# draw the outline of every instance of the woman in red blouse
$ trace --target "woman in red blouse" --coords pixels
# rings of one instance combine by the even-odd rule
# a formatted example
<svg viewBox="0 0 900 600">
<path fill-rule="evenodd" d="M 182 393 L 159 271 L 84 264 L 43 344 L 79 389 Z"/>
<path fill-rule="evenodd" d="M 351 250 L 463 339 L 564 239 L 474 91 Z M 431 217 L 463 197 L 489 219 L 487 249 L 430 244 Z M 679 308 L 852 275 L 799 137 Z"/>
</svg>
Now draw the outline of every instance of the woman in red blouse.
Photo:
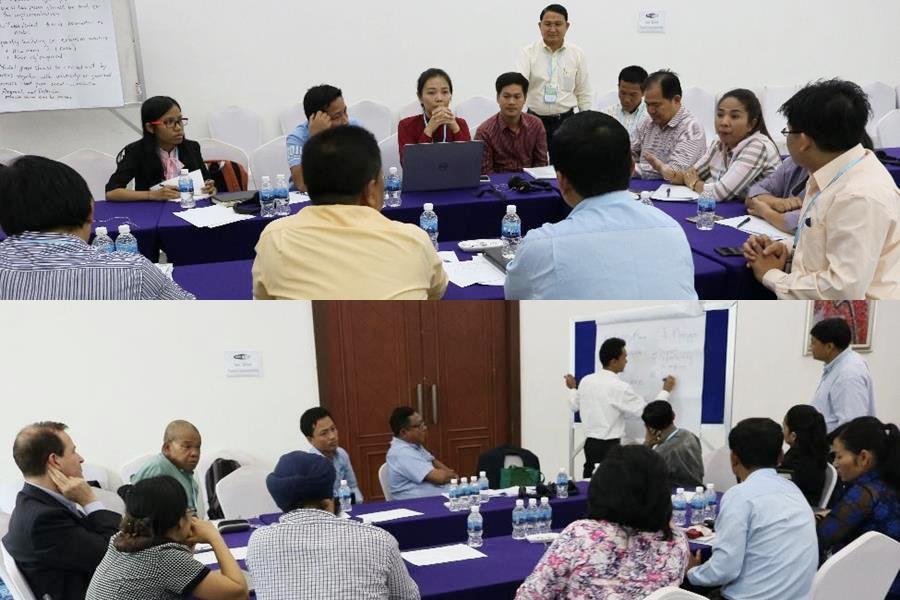
<svg viewBox="0 0 900 600">
<path fill-rule="evenodd" d="M 450 108 L 453 90 L 452 81 L 446 72 L 437 68 L 431 68 L 420 74 L 417 85 L 417 94 L 423 109 L 423 114 L 407 117 L 398 123 L 398 144 L 401 164 L 403 160 L 404 147 L 409 144 L 462 141 L 470 141 L 471 137 L 468 126 L 464 119 L 456 117 Z"/>
</svg>

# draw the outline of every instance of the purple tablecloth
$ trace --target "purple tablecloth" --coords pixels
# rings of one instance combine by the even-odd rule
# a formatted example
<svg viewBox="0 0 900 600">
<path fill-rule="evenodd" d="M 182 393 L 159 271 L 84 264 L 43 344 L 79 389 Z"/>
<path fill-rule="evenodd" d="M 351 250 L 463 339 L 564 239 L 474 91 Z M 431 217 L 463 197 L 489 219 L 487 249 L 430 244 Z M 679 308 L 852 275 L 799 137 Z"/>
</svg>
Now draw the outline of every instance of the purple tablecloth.
<svg viewBox="0 0 900 600">
<path fill-rule="evenodd" d="M 177 203 L 153 202 L 124 202 L 105 201 L 94 203 L 94 228 L 105 225 L 111 237 L 116 238 L 119 225 L 128 224 L 137 239 L 139 251 L 153 262 L 158 262 L 160 246 L 157 226 L 162 211 L 172 205 L 178 206 Z"/>
<path fill-rule="evenodd" d="M 894 165 L 884 165 L 892 176 L 897 185 L 900 186 L 900 166 Z M 885 151 L 887 154 L 896 158 L 900 158 L 900 148 L 886 148 Z"/>
</svg>

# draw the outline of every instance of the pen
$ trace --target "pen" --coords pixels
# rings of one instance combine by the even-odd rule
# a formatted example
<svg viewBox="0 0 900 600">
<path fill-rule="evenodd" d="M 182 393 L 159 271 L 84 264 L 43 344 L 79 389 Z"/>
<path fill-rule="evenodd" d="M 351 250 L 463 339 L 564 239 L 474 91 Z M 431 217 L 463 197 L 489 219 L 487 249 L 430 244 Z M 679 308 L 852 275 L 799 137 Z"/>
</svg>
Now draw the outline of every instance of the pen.
<svg viewBox="0 0 900 600">
<path fill-rule="evenodd" d="M 745 225 L 749 222 L 750 222 L 751 218 L 749 216 L 747 217 L 737 225 L 737 229 L 739 229 Z"/>
<path fill-rule="evenodd" d="M 671 187 L 668 187 L 666 190 L 666 194 L 667 198 L 670 197 L 671 193 Z"/>
</svg>

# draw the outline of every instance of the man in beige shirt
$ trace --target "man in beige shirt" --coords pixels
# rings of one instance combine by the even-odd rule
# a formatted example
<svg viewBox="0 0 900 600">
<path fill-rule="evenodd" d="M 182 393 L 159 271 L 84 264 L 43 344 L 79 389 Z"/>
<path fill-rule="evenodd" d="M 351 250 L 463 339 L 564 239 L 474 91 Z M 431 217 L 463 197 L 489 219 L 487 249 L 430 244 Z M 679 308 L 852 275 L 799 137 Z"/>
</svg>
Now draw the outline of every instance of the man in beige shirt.
<svg viewBox="0 0 900 600">
<path fill-rule="evenodd" d="M 854 83 L 838 80 L 811 83 L 785 103 L 781 110 L 789 122 L 785 134 L 789 151 L 795 163 L 808 169 L 810 176 L 797 230 L 792 241 L 776 242 L 765 236 L 752 236 L 744 246 L 745 256 L 756 277 L 780 299 L 900 299 L 900 193 L 891 176 L 870 150 L 865 150 L 859 143 L 871 110 L 866 94 Z"/>
<path fill-rule="evenodd" d="M 256 247 L 257 256 L 253 266 L 253 289 L 255 299 L 316 299 L 421 300 L 442 298 L 449 281 L 440 258 L 426 233 L 418 227 L 389 220 L 380 213 L 383 202 L 384 186 L 379 148 L 372 134 L 359 127 L 343 126 L 324 131 L 307 142 L 302 157 L 304 179 L 312 204 L 295 215 L 274 221 L 264 230 Z"/>
</svg>

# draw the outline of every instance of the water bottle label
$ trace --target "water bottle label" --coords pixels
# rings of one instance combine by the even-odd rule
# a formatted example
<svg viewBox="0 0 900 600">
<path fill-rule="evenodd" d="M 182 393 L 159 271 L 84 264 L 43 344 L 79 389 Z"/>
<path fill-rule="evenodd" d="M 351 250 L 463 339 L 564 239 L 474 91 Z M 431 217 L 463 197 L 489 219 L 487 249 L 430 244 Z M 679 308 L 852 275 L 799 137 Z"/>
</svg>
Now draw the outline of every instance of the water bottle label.
<svg viewBox="0 0 900 600">
<path fill-rule="evenodd" d="M 700 198 L 698 201 L 698 210 L 702 212 L 713 212 L 716 207 L 716 200 L 709 198 Z"/>
<path fill-rule="evenodd" d="M 511 224 L 503 223 L 501 230 L 502 237 L 507 238 L 517 238 L 521 237 L 521 226 L 518 224 Z"/>
</svg>

